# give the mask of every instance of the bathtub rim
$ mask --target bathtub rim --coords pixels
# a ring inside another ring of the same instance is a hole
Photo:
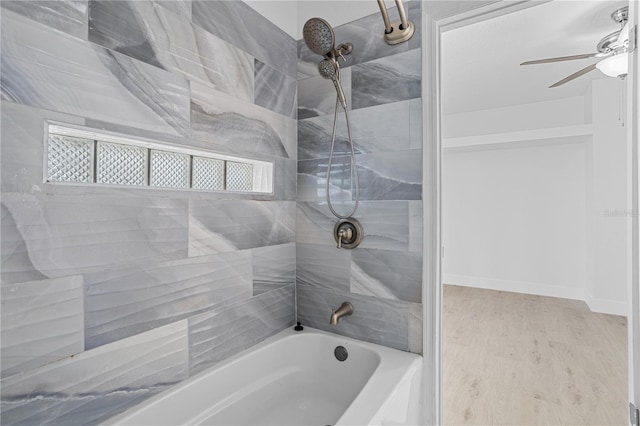
[[[412,377],[419,371],[422,361],[422,356],[412,353],[313,328],[305,325],[303,331],[294,331],[293,327],[289,327],[250,347],[245,349],[222,361],[215,363],[191,377],[176,383],[161,392],[122,412],[103,421],[100,425],[118,425],[139,413],[163,402],[167,399],[191,385],[206,379],[217,371],[240,362],[259,350],[273,346],[284,340],[289,340],[302,335],[320,335],[334,340],[336,345],[341,344],[355,345],[373,350],[378,355],[379,361],[369,377],[365,381],[363,387],[336,422],[335,425],[370,424],[387,405],[401,384]]]

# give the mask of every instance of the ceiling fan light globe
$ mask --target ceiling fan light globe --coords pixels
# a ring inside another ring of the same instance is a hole
[[[617,77],[626,75],[628,71],[628,53],[621,53],[606,58],[600,61],[595,66],[604,74],[611,77]]]

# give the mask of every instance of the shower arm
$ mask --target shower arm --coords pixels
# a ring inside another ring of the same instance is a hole
[[[400,30],[407,28],[407,19],[404,8],[402,2],[402,0],[395,0],[396,6],[397,7],[400,18],[401,24]]]
[[[385,27],[385,34],[389,34],[393,30],[391,25],[390,22],[386,7],[384,1],[385,0],[377,0],[383,19]]]
[[[383,19],[385,27],[385,31],[384,38],[387,44],[394,45],[409,40],[413,35],[415,31],[415,27],[413,23],[407,19],[402,1],[403,0],[395,0],[396,5],[400,19],[400,21],[391,25],[384,0],[377,0]]]

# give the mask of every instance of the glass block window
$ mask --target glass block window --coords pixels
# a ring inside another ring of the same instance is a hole
[[[98,142],[97,169],[97,183],[143,186],[147,184],[147,166],[148,150],[141,147],[126,145]]]
[[[150,185],[153,186],[175,188],[189,188],[190,178],[190,166],[191,158],[189,155],[170,152],[165,151],[151,150]]]
[[[180,146],[157,143],[153,141],[132,138],[86,128],[48,124],[46,181],[54,183],[101,184],[206,191],[248,192],[268,194],[273,193],[273,163],[224,155]]]
[[[226,180],[226,186],[228,191],[240,191],[244,192],[248,191],[252,191],[253,185],[253,166],[250,164],[227,161]]]
[[[47,152],[47,181],[91,183],[93,181],[94,145],[94,140],[82,139],[60,135],[50,134],[48,139]]]
[[[194,189],[213,190],[225,190],[225,162],[217,159],[193,156],[192,175],[192,186]]]

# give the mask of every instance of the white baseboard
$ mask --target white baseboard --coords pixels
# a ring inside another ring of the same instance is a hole
[[[591,298],[583,288],[560,286],[530,282],[493,279],[452,274],[443,274],[442,279],[443,283],[447,284],[501,291],[519,293],[584,301],[592,312],[626,316],[627,314],[627,306],[625,302]]]
[[[594,298],[587,294],[585,301],[592,312],[623,316],[627,317],[628,313],[628,307],[626,302],[615,301],[606,299],[602,299]]]
[[[586,295],[583,288],[560,286],[530,282],[494,279],[468,276],[451,274],[443,274],[443,283],[448,284],[494,290],[528,294],[577,300],[585,300]]]

